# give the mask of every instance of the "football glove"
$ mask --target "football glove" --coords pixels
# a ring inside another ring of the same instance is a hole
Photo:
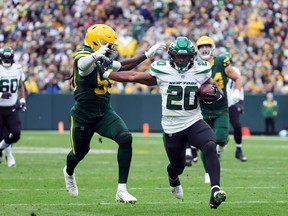
[[[208,93],[204,95],[202,99],[204,103],[209,104],[213,103],[214,102],[219,101],[223,96],[223,94],[218,90],[217,86],[214,86],[215,90],[215,92],[213,93]]]
[[[232,94],[231,97],[231,98],[234,103],[238,103],[240,100],[240,91],[237,89],[235,89]]]
[[[101,74],[99,75],[103,75],[105,72],[106,71],[108,70],[109,66],[113,61],[113,59],[110,59],[104,56],[105,57],[103,57],[100,59],[96,61],[97,68],[99,73]]]
[[[20,102],[19,108],[24,112],[27,110],[26,100],[23,98],[22,99],[21,97]]]
[[[238,112],[241,114],[245,113],[244,112],[244,108],[243,101],[240,100],[239,102],[235,104],[236,107]]]
[[[107,42],[107,44],[100,47],[96,52],[92,53],[92,57],[96,60],[103,58],[108,50],[109,50],[108,45],[109,45]]]
[[[158,43],[154,45],[147,51],[145,51],[145,56],[148,58],[153,57],[156,53],[158,49],[165,49],[166,47],[165,43]]]
[[[13,95],[9,92],[7,92],[1,93],[0,91],[0,95],[2,99],[8,99]]]

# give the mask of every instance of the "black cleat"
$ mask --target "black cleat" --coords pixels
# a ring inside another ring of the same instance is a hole
[[[210,208],[217,209],[220,204],[226,200],[226,193],[222,190],[220,190],[216,192],[215,191],[214,195],[211,195],[210,202]]]
[[[192,156],[188,155],[186,155],[185,160],[185,166],[190,167],[192,166],[192,158],[193,160]]]
[[[247,159],[243,154],[241,149],[237,149],[235,153],[235,158],[240,160],[242,162],[246,162],[247,160]]]
[[[194,163],[197,163],[198,161],[198,150],[194,148],[192,148],[192,159]]]

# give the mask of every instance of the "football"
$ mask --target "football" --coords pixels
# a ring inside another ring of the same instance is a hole
[[[215,89],[212,84],[203,84],[200,86],[199,93],[200,97],[203,98],[207,93],[211,93],[213,94],[215,93]]]

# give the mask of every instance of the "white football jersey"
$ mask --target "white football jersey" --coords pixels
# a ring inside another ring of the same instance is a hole
[[[230,78],[229,78],[227,83],[226,88],[228,103],[228,107],[229,107],[235,104],[235,103],[236,102],[232,101],[231,96],[233,92],[235,89],[235,82]],[[244,92],[243,88],[241,88],[240,95],[240,100],[244,100]],[[233,68],[240,76],[241,74],[241,73],[239,69],[233,66]]]
[[[195,61],[193,67],[184,73],[180,73],[170,65],[169,61],[163,60],[153,62],[150,69],[150,74],[155,77],[156,77],[162,98],[162,118],[161,122],[164,132],[170,134],[178,132],[183,130],[187,128],[193,124],[197,121],[203,118],[201,112],[199,104],[198,91],[200,86],[205,82],[211,77],[211,66],[209,62],[203,61]]]
[[[25,77],[24,72],[23,74],[22,66],[19,64],[12,64],[12,66],[8,68],[4,67],[0,64],[0,92],[9,92],[13,95],[8,99],[6,99],[0,98],[0,106],[3,107],[7,107],[15,105],[17,101],[18,97],[18,92],[19,84],[20,80],[24,81]]]

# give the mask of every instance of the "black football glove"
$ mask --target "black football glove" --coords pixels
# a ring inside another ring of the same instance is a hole
[[[239,102],[235,104],[236,107],[238,112],[241,114],[245,113],[244,112],[244,108],[245,110],[243,102],[241,99]]]
[[[102,58],[96,61],[97,69],[98,67],[98,72],[99,72],[101,76],[108,70],[109,66],[113,61],[113,59],[110,59],[107,57],[103,58]]]
[[[27,109],[27,107],[26,103],[20,103],[19,107],[24,113]]]
[[[23,98],[21,98],[19,102],[19,109],[21,109],[24,113],[27,109],[26,100]]]
[[[13,95],[9,92],[4,92],[3,94],[2,92],[1,98],[4,99],[8,99]]]
[[[218,90],[219,89],[215,86],[214,85],[215,91],[214,93],[209,93],[205,94],[203,98],[201,99],[205,102],[204,103],[210,104],[214,102],[219,101],[223,96],[223,94]]]

